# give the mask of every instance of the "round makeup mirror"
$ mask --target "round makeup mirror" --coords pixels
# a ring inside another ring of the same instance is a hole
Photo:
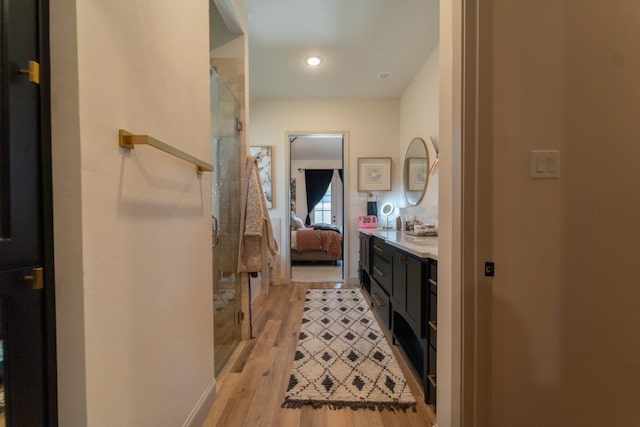
[[[384,216],[388,216],[392,214],[394,209],[392,204],[390,202],[386,202],[388,203],[383,204],[381,208],[381,214]]]
[[[386,225],[382,228],[388,229],[393,228],[388,225],[390,224],[389,223],[390,215],[392,215],[394,211],[394,207],[392,203],[388,202],[387,202],[382,205],[382,206],[380,211],[382,216],[386,218]]]
[[[428,184],[429,176],[429,153],[425,141],[421,138],[417,137],[413,138],[406,151],[403,172],[403,178],[405,194],[405,198],[410,206],[416,206],[422,199],[425,193]]]

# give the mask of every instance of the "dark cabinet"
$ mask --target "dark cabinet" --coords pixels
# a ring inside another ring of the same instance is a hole
[[[393,262],[393,279],[392,296],[397,309],[402,311],[405,319],[409,324],[418,338],[422,337],[423,333],[421,330],[420,322],[424,308],[423,307],[423,296],[422,298],[424,276],[426,269],[425,264],[422,260],[398,250],[392,258]]]
[[[402,347],[403,353],[419,375],[423,384],[426,402],[435,406],[437,385],[436,376],[437,344],[437,260],[429,258],[420,258],[387,243],[381,238],[360,232],[360,260],[359,264],[360,282],[370,295],[371,306],[382,322],[391,332],[395,343]]]
[[[370,249],[371,237],[361,232],[359,236],[360,242],[360,270],[370,274]]]
[[[426,352],[424,384],[425,398],[426,402],[435,406],[436,404],[436,397],[437,383],[436,379],[437,341],[437,260],[428,259],[428,273],[425,284],[425,290],[424,303],[428,308],[426,312],[426,321],[427,333],[425,346],[427,351]]]
[[[390,301],[389,297],[385,291],[381,288],[374,279],[371,283],[371,289],[370,298],[372,307],[379,317],[385,326],[388,328],[390,327]]]
[[[369,235],[362,233],[359,234],[360,245],[360,249],[359,266],[358,273],[361,286],[365,289],[367,293],[371,294],[371,249],[370,251],[372,238]]]
[[[437,338],[437,261],[432,259],[421,259],[396,248],[392,256],[392,292],[391,296],[392,318],[392,329],[394,338],[402,348],[409,361],[414,367],[422,379],[426,402],[435,406],[436,400],[436,360]]]
[[[395,249],[376,236],[372,241],[372,258],[371,271],[372,276],[386,292],[388,295],[392,295],[392,260]]]

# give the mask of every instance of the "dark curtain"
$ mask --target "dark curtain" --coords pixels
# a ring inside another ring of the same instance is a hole
[[[306,225],[310,225],[310,213],[318,202],[321,200],[330,185],[333,173],[333,169],[325,170],[315,170],[305,169],[305,177],[307,201],[307,214],[305,222]]]
[[[338,171],[340,179],[344,184],[343,173],[343,169],[339,169]]]

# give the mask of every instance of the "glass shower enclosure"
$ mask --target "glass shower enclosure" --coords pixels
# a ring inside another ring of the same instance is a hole
[[[216,376],[228,360],[241,338],[240,319],[241,305],[241,296],[240,277],[236,273],[239,244],[240,214],[240,141],[237,129],[240,105],[212,67],[211,69],[211,84],[212,162],[214,169],[212,176],[212,239],[214,334],[214,365]]]

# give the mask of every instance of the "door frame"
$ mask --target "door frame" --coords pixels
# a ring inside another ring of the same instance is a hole
[[[342,154],[343,176],[343,269],[343,283],[350,284],[349,267],[350,254],[349,253],[350,230],[349,223],[349,204],[345,202],[349,199],[349,175],[345,166],[349,164],[348,151],[349,131],[286,131],[284,137],[285,141],[284,145],[285,165],[285,187],[282,194],[286,194],[286,201],[284,213],[283,230],[283,249],[284,255],[282,263],[284,267],[283,285],[291,283],[291,269],[290,246],[291,242],[290,227],[290,222],[291,218],[289,213],[291,201],[290,192],[291,169],[290,146],[290,138],[297,135],[314,134],[343,135]]]
[[[490,93],[491,57],[491,47],[492,37],[490,4],[477,0],[466,2],[455,0],[453,19],[454,33],[454,56],[458,48],[460,64],[453,67],[454,77],[459,69],[459,91],[454,90],[454,98],[460,101],[459,134],[459,152],[453,158],[453,168],[460,167],[459,185],[460,205],[459,303],[460,341],[459,404],[460,415],[455,425],[479,427],[489,427],[491,420],[491,294],[492,278],[484,275],[484,262],[493,260],[493,225],[492,221],[493,203],[492,181],[493,173],[493,151],[490,134],[490,110],[480,107]],[[456,21],[461,29],[456,32]]]

